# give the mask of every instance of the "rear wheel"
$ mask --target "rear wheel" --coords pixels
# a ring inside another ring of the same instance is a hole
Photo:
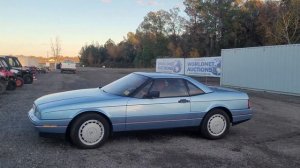
[[[31,75],[27,74],[23,76],[24,84],[32,84],[33,82],[33,76]]]
[[[17,77],[16,80],[16,86],[18,87],[22,87],[24,83],[24,81],[21,77]]]
[[[72,125],[70,131],[70,136],[71,140],[74,144],[80,148],[89,149],[100,147],[107,139],[109,135],[109,125],[106,119],[101,116],[97,114],[89,113],[91,114],[84,114],[77,119],[75,121]]]
[[[227,113],[220,109],[214,109],[207,114],[202,122],[201,127],[201,132],[203,136],[209,139],[218,139],[222,138],[229,132],[230,124],[230,120],[227,114]]]
[[[5,92],[6,88],[5,84],[0,80],[0,94],[3,94]]]
[[[15,90],[17,86],[16,85],[16,81],[15,81],[11,79],[8,81],[8,84],[6,88],[6,90]]]

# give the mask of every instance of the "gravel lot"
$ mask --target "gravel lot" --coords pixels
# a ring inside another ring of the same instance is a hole
[[[253,119],[248,122],[232,127],[228,136],[223,139],[213,141],[204,139],[194,130],[184,129],[118,133],[113,135],[104,146],[98,149],[90,150],[81,150],[72,146],[66,140],[59,138],[40,138],[26,116],[35,99],[46,94],[62,91],[93,87],[106,84],[135,70],[131,69],[102,69],[86,68],[81,70],[76,74],[62,74],[55,72],[38,75],[38,80],[31,85],[27,85],[12,92],[8,92],[0,96],[0,167],[6,168],[11,167],[285,167],[300,167],[300,97],[280,95],[261,92],[248,91],[255,114]]]

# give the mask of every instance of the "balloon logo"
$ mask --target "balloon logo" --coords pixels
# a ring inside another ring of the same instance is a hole
[[[216,65],[217,66],[213,67],[213,69],[212,73],[217,76],[220,76],[221,74],[221,61],[219,60],[214,60],[216,61]]]
[[[173,72],[175,73],[179,73],[181,70],[182,65],[181,65],[180,61],[175,61],[174,66]]]

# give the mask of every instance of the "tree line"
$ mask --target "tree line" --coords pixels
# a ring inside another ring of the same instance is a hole
[[[300,0],[282,0],[278,1],[270,0],[262,1],[264,0],[184,0],[186,17],[181,16],[179,8],[173,8],[168,11],[162,10],[148,13],[138,27],[135,32],[129,32],[122,42],[117,44],[110,39],[104,44],[94,43],[83,46],[80,51],[79,55],[81,63],[87,66],[131,67],[150,67],[154,66],[156,57],[193,57],[216,56],[221,55],[221,49],[273,45],[300,43]]]

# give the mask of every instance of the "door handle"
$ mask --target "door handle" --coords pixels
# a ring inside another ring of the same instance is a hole
[[[181,99],[177,102],[180,103],[186,103],[191,102],[189,100],[185,99]]]

